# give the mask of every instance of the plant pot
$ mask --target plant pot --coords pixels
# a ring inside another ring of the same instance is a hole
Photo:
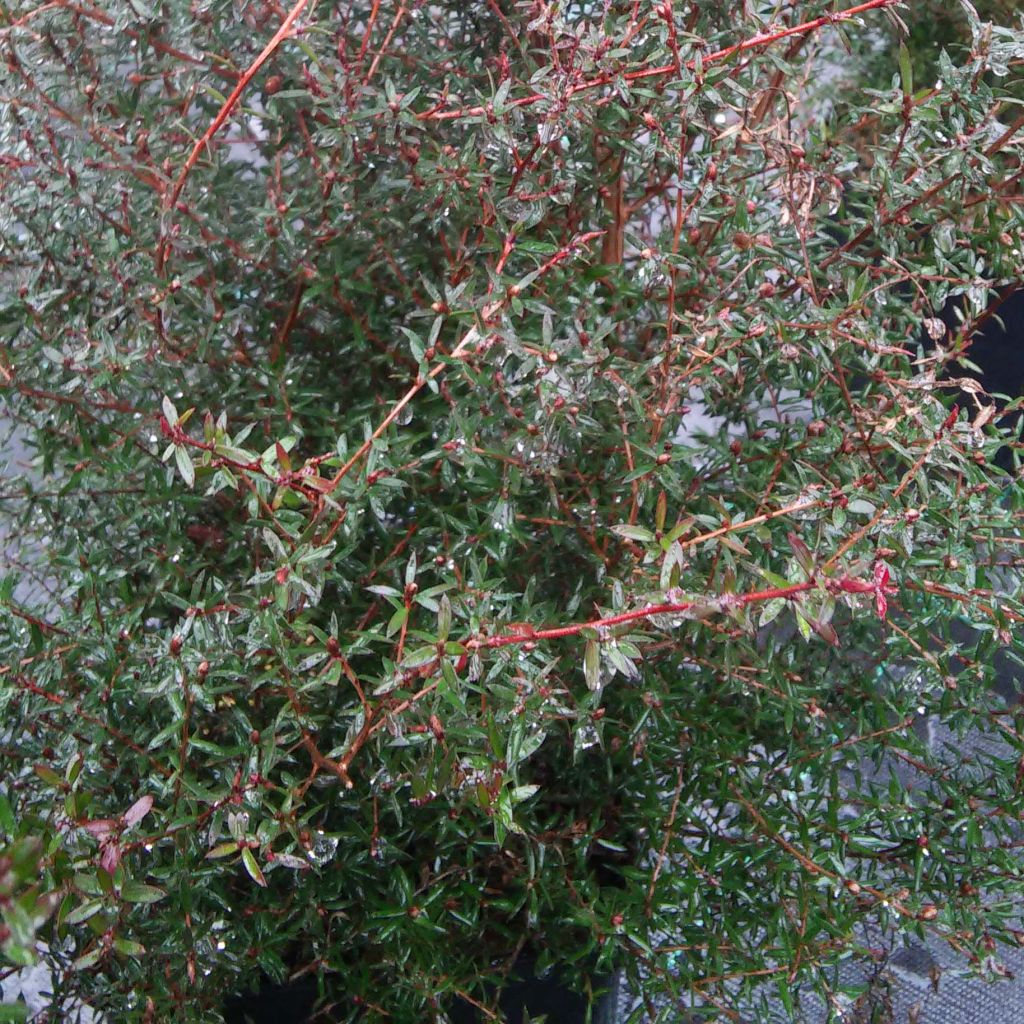
[[[316,979],[308,974],[297,982],[281,985],[265,980],[257,991],[233,995],[224,1003],[224,1024],[306,1024],[311,1019],[317,995]]]
[[[506,1024],[526,1024],[545,1019],[549,1024],[586,1024],[589,1009],[591,1024],[614,1024],[617,1016],[618,975],[594,979],[594,996],[582,993],[570,985],[565,972],[555,968],[538,975],[535,970],[537,958],[534,954],[524,953],[519,956],[509,974],[509,982],[498,996],[498,1008]],[[451,1024],[477,1024],[488,1019],[478,1008],[460,998],[447,1009]]]

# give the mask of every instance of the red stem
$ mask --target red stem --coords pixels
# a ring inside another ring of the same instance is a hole
[[[290,35],[294,23],[307,5],[308,0],[297,0],[272,38],[239,79],[236,85],[203,135],[196,143],[185,162],[165,205],[167,209],[173,210],[190,172],[197,162],[200,154],[227,119],[252,79],[285,38]],[[166,255],[166,238],[162,238],[158,247],[156,264],[157,274],[162,273]]]
[[[869,0],[846,10],[824,15],[810,21],[774,32],[762,33],[736,44],[702,56],[702,67],[725,60],[734,55],[759,46],[767,45],[787,37],[810,32],[829,24],[845,21],[859,14],[872,10],[896,5],[901,0]],[[442,111],[434,107],[418,115],[419,120],[448,120],[488,113],[485,105],[448,111]],[[679,65],[672,63],[626,73],[623,78],[630,82],[679,72]],[[569,96],[611,83],[618,76],[611,74],[605,74],[570,87]],[[543,94],[535,93],[507,103],[508,108],[530,106],[546,98]],[[692,71],[696,65],[696,59],[690,59],[683,66]]]
[[[512,644],[561,638],[578,634],[585,629],[609,628],[629,622],[664,614],[678,614],[705,602],[699,600],[659,604],[581,623],[539,630],[526,627],[515,633],[468,641],[465,645],[468,649],[498,648]],[[742,606],[754,602],[788,598],[815,588],[817,583],[814,579],[782,588],[773,588],[730,597],[734,606]]]

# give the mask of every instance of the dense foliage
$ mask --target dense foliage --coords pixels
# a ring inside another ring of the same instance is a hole
[[[1,585],[0,660],[4,953],[23,963],[38,929],[66,993],[121,1021],[217,1021],[224,996],[266,975],[316,974],[325,1019],[438,1020],[456,993],[484,1004],[521,949],[574,968],[583,987],[622,968],[653,1019],[677,1020],[682,1004],[749,1021],[775,997],[795,1020],[811,991],[839,1014],[872,998],[839,983],[835,965],[863,949],[861,924],[941,938],[989,975],[1000,972],[998,946],[1019,936],[1022,714],[991,690],[994,653],[1017,654],[1020,487],[991,464],[1018,424],[996,414],[970,373],[970,332],[1020,266],[1022,120],[1017,96],[1024,30],[985,25],[963,4],[964,49],[938,57],[938,80],[913,81],[928,62],[899,44],[916,5],[637,0],[438,2],[203,0],[13,1],[0,5],[0,373],[10,462],[0,497],[10,569]],[[852,53],[888,54],[890,78],[877,90],[850,85]],[[982,754],[926,742],[938,722],[954,737],[985,734]],[[698,409],[731,424],[695,438]]]

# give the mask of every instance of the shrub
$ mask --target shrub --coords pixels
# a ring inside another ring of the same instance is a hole
[[[1021,120],[1007,90],[1024,54],[1024,32],[973,23],[973,47],[961,67],[940,57],[941,86],[915,81],[908,50],[886,89],[850,91],[824,115],[822,78],[845,60],[841,37],[876,32],[899,8],[889,0],[852,7],[633,3],[245,3],[7,4],[4,9],[1,373],[15,467],[3,486],[13,567],[2,584],[3,831],[19,846],[7,949],[23,958],[38,927],[64,991],[121,1021],[217,1020],[225,993],[287,972],[316,974],[326,1019],[434,1020],[458,994],[483,1003],[524,947],[586,981],[617,969],[671,1021],[682,1004],[756,1015],[770,989],[793,1015],[810,992],[839,1010],[857,998],[834,974],[865,923],[945,941],[991,976],[1020,916],[1020,714],[991,691],[995,651],[1019,652],[1015,559],[1021,491],[988,461],[1016,429],[959,370],[963,409],[951,406],[947,380],[990,296],[1019,272]],[[928,744],[933,724],[992,741],[974,748]],[[947,331],[939,314],[958,295],[965,323]],[[699,409],[731,426],[695,437]]]

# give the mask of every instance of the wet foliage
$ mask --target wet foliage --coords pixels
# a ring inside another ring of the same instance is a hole
[[[892,79],[827,99],[847,39],[899,38],[914,10],[875,0],[846,11],[826,3],[465,2],[17,2],[0,5],[0,379],[8,464],[0,497],[7,567],[0,584],[0,815],[5,956],[23,963],[37,935],[48,943],[59,1000],[79,997],[115,1021],[221,1021],[225,997],[268,979],[315,983],[319,1020],[439,1021],[457,999],[498,1013],[497,989],[526,946],[584,993],[623,969],[650,1019],[678,1020],[683,1008],[753,1021],[774,997],[796,1018],[815,997],[839,1015],[864,995],[839,983],[840,960],[878,955],[858,940],[863,923],[946,941],[988,977],[1000,974],[999,947],[1020,937],[1022,713],[991,689],[994,657],[1020,658],[1018,397],[990,404],[987,375],[970,370],[972,336],[1021,269],[1021,28],[986,26],[965,6],[970,46],[937,58],[939,81],[916,81],[911,50],[892,50]]]

